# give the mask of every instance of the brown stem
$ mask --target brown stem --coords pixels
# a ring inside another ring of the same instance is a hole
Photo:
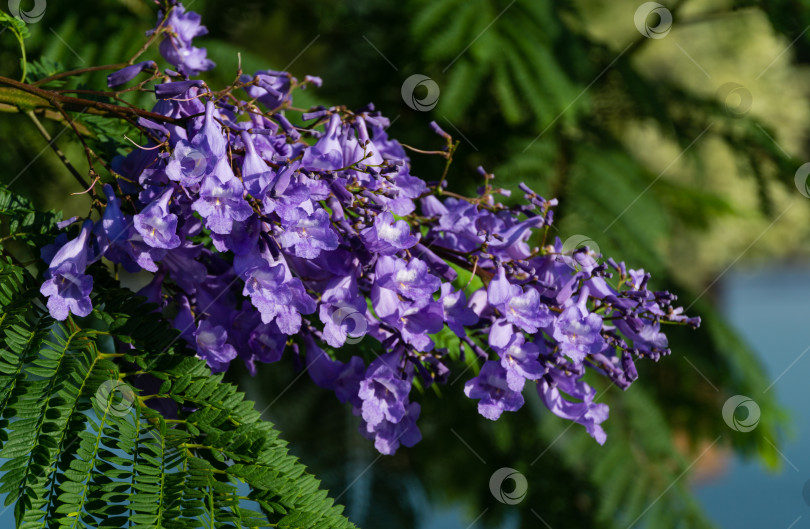
[[[127,63],[119,63],[117,64],[103,65],[87,67],[58,73],[52,75],[31,83],[32,86],[40,86],[49,82],[52,81],[78,75],[95,71],[108,70],[116,70],[127,66]]]
[[[185,120],[171,117],[140,109],[111,104],[87,99],[83,99],[64,95],[5,77],[0,76],[0,83],[39,97],[56,106],[61,106],[63,109],[105,115],[112,115],[119,117],[126,115],[133,115],[163,122],[175,124],[183,124]],[[89,112],[92,108],[96,112]]]

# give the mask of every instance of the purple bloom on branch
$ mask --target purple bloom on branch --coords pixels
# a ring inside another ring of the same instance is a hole
[[[362,358],[353,355],[348,363],[344,363],[331,359],[315,342],[310,336],[305,336],[304,340],[307,347],[307,367],[310,377],[317,386],[334,391],[338,399],[342,403],[350,402],[354,408],[362,407],[362,401],[358,395],[360,384],[363,379],[366,370]]]
[[[422,436],[416,424],[421,411],[420,404],[411,401],[408,405],[405,414],[400,421],[394,423],[384,420],[375,426],[368,424],[361,425],[361,432],[366,438],[375,440],[375,447],[381,454],[392,455],[396,452],[400,445],[411,447],[421,441]]]
[[[201,320],[194,335],[199,356],[206,361],[213,372],[221,372],[225,370],[233,359],[238,355],[234,347],[226,342],[228,335],[224,327],[211,324],[208,320]]]
[[[214,68],[215,64],[207,58],[205,49],[194,47],[191,42],[194,37],[205,35],[209,32],[206,27],[200,24],[201,17],[198,13],[186,12],[184,7],[179,3],[171,9],[165,24],[167,33],[159,47],[161,55],[184,75],[189,76],[194,76],[201,72]],[[163,17],[162,12],[159,16],[160,21]]]
[[[282,332],[289,335],[295,334],[299,331],[301,324],[301,314],[310,314],[315,311],[316,305],[306,292],[300,279],[296,278],[286,279],[284,266],[280,264],[270,267],[258,267],[248,271],[243,294],[250,296],[253,304],[260,312],[264,323],[269,323],[274,320]]]
[[[375,269],[377,277],[377,285],[395,292],[419,304],[425,304],[432,300],[432,294],[441,287],[441,279],[429,273],[428,267],[424,261],[414,258],[407,262],[399,258],[385,256],[378,259]]]
[[[246,149],[246,152],[242,166],[242,179],[248,193],[252,196],[258,198],[262,198],[262,194],[268,186],[274,180],[275,175],[267,164],[259,155],[249,134],[243,130],[241,137]]]
[[[443,283],[441,286],[441,301],[444,314],[444,320],[452,331],[460,338],[466,336],[465,327],[473,325],[477,323],[479,318],[472,309],[467,306],[466,296],[463,290],[453,291],[453,286],[449,283]]]
[[[181,242],[176,232],[178,220],[177,215],[169,212],[169,205],[174,189],[169,187],[134,217],[134,226],[143,239],[145,243],[154,248],[169,249],[177,248]]]
[[[394,216],[389,212],[383,212],[375,217],[374,221],[374,225],[364,229],[361,233],[361,238],[369,251],[383,255],[392,255],[402,250],[410,248],[416,245],[419,241],[419,236],[411,234],[410,226],[403,220],[398,220],[394,223]]]
[[[253,355],[252,360],[258,360],[264,363],[271,363],[279,361],[283,354],[288,336],[281,334],[276,324],[271,323],[269,324],[261,324],[254,329],[250,335],[248,342],[249,347]]]
[[[489,303],[501,312],[502,317],[508,322],[516,325],[528,333],[535,334],[541,328],[545,327],[551,323],[553,318],[546,305],[541,302],[539,292],[530,286],[524,288],[510,283],[506,277],[504,267],[499,267],[498,276],[491,281],[488,290]]]
[[[88,258],[88,243],[93,224],[91,220],[86,220],[83,225],[78,237],[68,242],[59,249],[51,261],[46,275],[48,279],[41,285],[40,292],[48,298],[47,305],[52,318],[62,321],[68,318],[69,312],[81,317],[87,316],[92,310],[92,304],[89,297],[92,290],[93,280],[91,276],[85,274]]]
[[[310,215],[301,207],[287,209],[282,216],[282,223],[284,230],[278,239],[283,248],[293,248],[295,255],[302,258],[311,259],[318,257],[322,251],[335,250],[338,245],[338,236],[331,226],[330,219],[328,212],[321,208],[317,209]]]
[[[531,342],[527,342],[521,333],[517,333],[513,337],[508,346],[499,352],[501,366],[506,370],[506,380],[509,388],[515,391],[522,391],[526,380],[537,380],[548,370],[539,362],[539,355],[540,351],[537,345]]]
[[[234,221],[245,221],[253,214],[253,210],[250,206],[242,197],[243,188],[238,179],[233,178],[223,183],[215,176],[211,175],[205,178],[199,193],[199,198],[192,204],[192,209],[200,214],[205,219],[207,227],[216,234],[223,235],[231,233]]]
[[[600,333],[602,326],[602,318],[597,314],[589,313],[583,304],[588,296],[588,287],[583,287],[579,303],[570,303],[554,321],[552,337],[559,342],[560,351],[577,363],[583,362],[588,354],[600,352],[607,346]]]
[[[326,131],[322,137],[313,145],[305,150],[301,161],[302,168],[313,171],[320,170],[336,170],[344,167],[343,154],[343,146],[341,142],[342,128],[339,115],[335,113],[331,115]]]
[[[478,376],[466,382],[464,389],[465,395],[472,399],[479,399],[478,410],[481,415],[491,420],[497,420],[504,411],[516,411],[521,408],[524,403],[524,399],[521,393],[510,388],[506,379],[507,375],[506,371],[498,362],[486,360]]]
[[[400,356],[395,353],[390,353],[374,361],[369,367],[364,378],[360,385],[359,397],[363,401],[361,409],[363,419],[372,427],[376,426],[384,420],[397,424],[405,415],[408,396],[412,384],[407,380],[403,379],[396,365]]]
[[[556,369],[552,369],[549,374],[543,377],[537,385],[537,391],[547,408],[559,417],[570,420],[585,426],[587,431],[600,445],[605,443],[606,435],[600,424],[608,418],[608,405],[594,402],[595,390],[581,380],[575,380],[572,376],[567,375]],[[579,400],[582,402],[574,402],[563,397],[562,393]]]
[[[123,84],[134,78],[145,69],[157,69],[157,64],[153,61],[145,61],[127,66],[108,75],[107,80],[108,87],[112,88]]]
[[[247,75],[241,76],[240,81],[246,83],[254,79],[256,83],[247,86],[245,90],[250,97],[257,100],[266,106],[269,110],[275,110],[284,103],[290,101],[291,77],[289,73],[270,70],[262,70],[256,72],[253,78]]]

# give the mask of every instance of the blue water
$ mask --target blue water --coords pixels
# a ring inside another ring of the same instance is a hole
[[[810,425],[808,379],[810,365],[810,271],[796,269],[769,269],[758,271],[729,273],[724,282],[721,309],[733,325],[757,352],[766,367],[770,383],[779,378],[769,391],[774,393],[791,414],[794,436],[777,445],[784,456],[781,472],[775,474],[767,471],[760,463],[733,458],[722,477],[696,487],[697,495],[709,516],[723,529],[796,529],[810,527],[810,484],[803,495],[803,490],[810,479]],[[756,401],[757,394],[747,395]]]

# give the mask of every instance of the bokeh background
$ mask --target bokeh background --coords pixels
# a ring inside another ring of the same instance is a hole
[[[300,379],[292,359],[261,368],[256,379],[235,368],[230,374],[282,430],[292,449],[347,507],[349,516],[364,528],[436,527],[663,528],[810,528],[810,474],[807,375],[810,338],[810,200],[801,166],[810,159],[809,123],[810,2],[803,0],[734,1],[676,0],[643,9],[639,0],[310,0],[304,3],[267,0],[191,0],[185,5],[201,14],[211,33],[198,42],[219,65],[206,79],[212,87],[231,82],[240,63],[245,73],[268,68],[322,76],[323,88],[296,96],[297,106],[342,104],[354,108],[371,102],[393,121],[390,135],[427,151],[442,146],[427,124],[433,119],[462,143],[448,177],[451,187],[464,193],[481,184],[474,168],[480,164],[496,175],[496,184],[513,191],[523,181],[545,196],[559,198],[556,236],[584,235],[604,253],[653,273],[654,288],[679,293],[681,303],[705,322],[699,331],[671,328],[672,356],[639,365],[640,380],[625,393],[594,380],[602,400],[611,406],[607,443],[601,448],[579,428],[553,416],[527,394],[528,406],[491,424],[462,393],[464,377],[421,397],[423,442],[392,457],[381,457],[357,432],[357,420],[329,394]],[[147,0],[50,1],[26,44],[34,74],[125,60],[142,45],[144,31],[155,25],[155,6]],[[10,112],[0,119],[2,181],[20,175],[13,187],[43,207],[63,209],[67,216],[88,213],[89,202],[76,185],[27,120]],[[528,495],[518,505],[503,505],[490,493],[489,478],[500,467],[512,467],[527,477]],[[437,105],[429,111],[413,110],[401,96],[402,83],[414,73],[430,77],[441,90]],[[760,418],[753,431],[735,431],[734,424],[751,422],[743,406],[729,423],[722,415],[723,403],[738,394],[756,402]],[[20,63],[14,38],[0,33],[0,75],[18,76]],[[416,156],[413,173],[435,181],[443,160]],[[81,152],[67,134],[57,142],[79,168],[85,168]],[[83,77],[86,87],[104,87],[103,73]]]

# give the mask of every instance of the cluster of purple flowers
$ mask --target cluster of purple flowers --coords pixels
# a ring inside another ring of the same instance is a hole
[[[608,259],[604,264],[585,247],[575,251],[578,266],[572,268],[559,240],[544,244],[555,206],[521,184],[524,200],[510,207],[497,201],[490,174],[480,170],[485,183],[477,197],[466,198],[447,192],[442,182],[428,183],[412,174],[404,146],[387,135],[388,121],[370,106],[356,111],[319,107],[302,114],[303,125],[294,125],[287,116],[293,89],[321,81],[308,77],[302,84],[286,72],[263,71],[243,77],[228,90],[212,93],[202,81],[187,78],[213,66],[190,39],[205,32],[197,16],[176,5],[157,26],[166,34],[159,49],[186,79],[156,85],[153,112],[171,118],[165,121],[141,119],[139,125],[157,141],[114,160],[115,187],[105,184],[106,208],[100,220],[84,222],[77,239],[60,241],[42,252],[50,264],[42,289],[53,317],[63,320],[71,313],[84,317],[91,312],[92,277],[85,273],[87,265],[103,257],[131,272],[146,270],[155,275],[141,292],[171,319],[181,335],[215,371],[224,371],[238,356],[254,374],[256,362],[278,362],[287,348],[305,357],[306,370],[317,385],[331,390],[362,419],[361,431],[385,455],[419,441],[419,404],[410,398],[415,380],[423,387],[446,381],[454,358],[481,368],[463,387],[485,418],[493,419],[523,406],[526,381],[533,382],[542,401],[554,414],[582,424],[600,444],[606,440],[601,424],[608,416],[608,406],[595,402],[595,390],[582,380],[587,367],[626,389],[637,377],[634,358],[667,355],[667,339],[660,329],[661,322],[699,323],[672,307],[672,294],[647,290],[649,275]],[[338,359],[336,352],[362,341],[378,354],[368,365],[360,356]],[[457,350],[437,347],[438,335],[450,336]]]

